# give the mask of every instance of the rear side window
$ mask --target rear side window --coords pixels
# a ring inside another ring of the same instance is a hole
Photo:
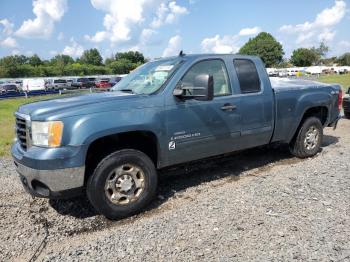
[[[237,59],[235,60],[234,61],[234,65],[238,78],[240,86],[241,92],[243,94],[260,92],[261,89],[259,76],[255,65],[252,61],[244,59]]]

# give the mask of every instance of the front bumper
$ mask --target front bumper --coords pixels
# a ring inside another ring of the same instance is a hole
[[[85,164],[79,159],[82,158],[81,148],[63,148],[49,149],[32,147],[26,151],[22,150],[22,149],[17,141],[12,148],[12,154],[16,167],[16,169],[20,176],[21,181],[27,192],[37,197],[54,198],[65,198],[74,196],[80,194],[84,185],[85,169]]]
[[[53,170],[38,170],[27,167],[15,161],[16,169],[20,176],[21,181],[23,185],[27,192],[34,196],[38,197],[51,198],[62,198],[71,197],[80,194],[82,190],[84,183],[84,178],[85,168],[81,167]]]

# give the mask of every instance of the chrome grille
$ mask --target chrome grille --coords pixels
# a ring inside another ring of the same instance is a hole
[[[16,135],[19,142],[22,148],[25,150],[27,149],[28,143],[27,139],[28,135],[28,131],[26,121],[26,119],[17,115],[16,116]]]

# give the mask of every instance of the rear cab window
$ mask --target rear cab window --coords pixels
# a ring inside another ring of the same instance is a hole
[[[259,76],[257,70],[256,66],[253,61],[246,59],[235,59],[233,62],[235,70],[236,71],[240,86],[241,93],[244,94],[259,93],[261,90],[261,85]]]

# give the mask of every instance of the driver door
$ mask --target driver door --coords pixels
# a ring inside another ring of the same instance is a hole
[[[168,160],[169,164],[181,163],[234,151],[240,136],[240,115],[239,108],[240,98],[232,96],[231,85],[224,60],[218,59],[211,59],[209,60],[203,60],[194,64],[183,77],[180,84],[188,86],[194,86],[194,79],[199,75],[207,74],[213,76],[214,84],[214,99],[211,101],[201,101],[194,99],[181,100],[174,97],[173,105],[167,108],[167,132],[169,141],[168,154]]]

